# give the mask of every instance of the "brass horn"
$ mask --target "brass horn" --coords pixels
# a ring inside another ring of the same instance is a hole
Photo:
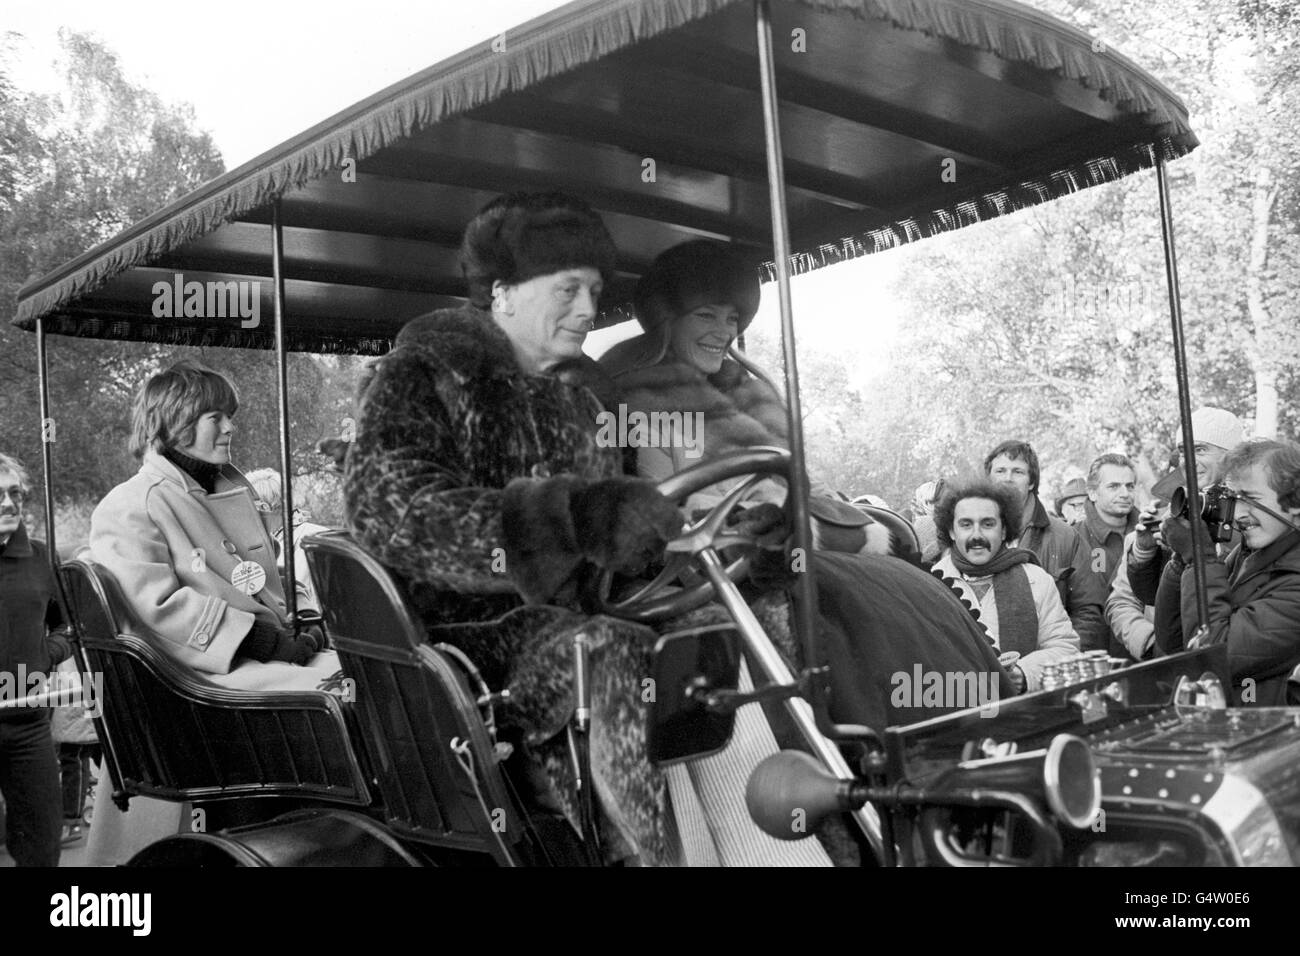
[[[1011,810],[1026,817],[1037,837],[1031,863],[1050,863],[1061,855],[1062,841],[1053,820],[1077,829],[1091,825],[1101,805],[1100,786],[1088,744],[1074,735],[1060,734],[1044,749],[1017,755],[959,762],[926,786],[876,787],[861,781],[837,780],[806,754],[786,750],[763,760],[750,776],[745,796],[751,817],[763,831],[778,839],[802,839],[830,814],[859,808],[868,801],[887,807],[922,806],[922,837],[941,862],[962,866],[971,862],[950,846],[943,836],[950,809],[955,806]]]

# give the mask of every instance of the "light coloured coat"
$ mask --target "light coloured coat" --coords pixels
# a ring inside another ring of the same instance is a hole
[[[1106,620],[1112,632],[1135,660],[1141,661],[1150,654],[1154,645],[1154,606],[1145,604],[1136,595],[1129,578],[1129,562],[1137,535],[1135,531],[1129,533],[1125,538],[1121,555],[1105,608]]]
[[[317,655],[305,668],[281,662],[257,663],[235,657],[255,620],[283,625],[287,611],[272,542],[254,504],[253,493],[244,476],[232,465],[224,465],[213,495],[206,494],[195,480],[161,455],[148,450],[136,475],[113,489],[96,508],[91,519],[90,550],[92,558],[113,575],[126,601],[126,629],[149,640],[180,662],[222,686],[261,690],[313,689],[339,667],[333,651]],[[243,560],[256,562],[266,575],[264,588],[256,595],[245,594],[231,583],[231,572]]]
[[[1029,563],[1021,565],[1027,574],[1038,620],[1038,635],[1037,650],[1015,661],[1025,675],[1027,692],[1041,689],[1043,672],[1045,665],[1077,655],[1080,650],[1079,638],[1066,612],[1054,579],[1039,566]],[[979,622],[983,625],[996,646],[1000,648],[998,615],[995,588],[989,588],[982,600],[977,598],[975,590],[956,568],[949,548],[935,565],[935,569],[954,581],[966,601],[979,610]]]

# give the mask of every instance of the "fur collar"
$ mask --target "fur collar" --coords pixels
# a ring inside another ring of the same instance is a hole
[[[623,393],[623,399],[632,410],[703,413],[708,439],[705,452],[710,457],[758,445],[773,445],[787,449],[788,439],[784,405],[779,395],[765,382],[751,375],[734,360],[725,359],[719,372],[707,377],[697,369],[683,363],[669,362],[626,372],[614,380]]]
[[[426,351],[462,382],[473,380],[518,378],[524,374],[518,364],[509,338],[486,311],[467,304],[456,308],[439,310],[414,319],[401,329],[394,342],[394,352],[400,349],[418,349]],[[550,374],[571,386],[588,388],[607,408],[618,404],[618,391],[612,379],[585,353],[577,359],[561,364]]]

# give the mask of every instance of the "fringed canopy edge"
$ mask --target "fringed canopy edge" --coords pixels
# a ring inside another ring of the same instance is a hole
[[[1167,161],[1187,153],[1187,149],[1167,138],[1152,144],[1140,144],[1023,181],[1010,188],[993,190],[956,202],[952,206],[936,209],[921,217],[911,217],[832,243],[824,244],[813,250],[791,254],[790,267],[792,275],[805,274],[832,264],[899,247],[904,244],[962,228],[1024,209],[1095,186],[1111,182],[1155,165],[1156,149]],[[765,282],[776,281],[776,263],[769,261],[760,266],[760,279]]]
[[[490,41],[422,72],[371,97],[245,165],[218,178],[35,283],[34,295],[21,289],[15,325],[31,332],[36,317],[52,311],[130,268],[153,261],[179,245],[210,232],[227,221],[264,206],[294,188],[352,160],[358,161],[427,127],[490,102],[511,91],[524,89],[622,48],[718,11],[737,0],[641,0],[583,8],[581,17],[563,9],[538,19],[532,29],[519,36],[507,35],[505,52],[491,53]]]

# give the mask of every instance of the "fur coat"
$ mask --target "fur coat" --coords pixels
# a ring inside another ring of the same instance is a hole
[[[644,863],[675,863],[664,775],[645,760],[645,705],[639,692],[658,633],[651,628],[589,613],[582,600],[592,570],[575,547],[564,480],[594,481],[623,475],[624,453],[597,441],[598,392],[609,393],[592,361],[583,359],[546,376],[526,375],[518,366],[509,340],[486,313],[467,307],[438,312],[410,323],[361,388],[356,440],[347,458],[344,489],[347,520],[355,539],[401,577],[436,641],[450,641],[473,658],[494,690],[509,686],[510,700],[497,709],[500,722],[518,728],[539,758],[571,820],[575,819],[563,729],[573,710],[571,663],[573,634],[585,631],[591,648],[593,775],[605,814],[601,822],[606,849],[635,845]]]
[[[629,413],[685,413],[699,415],[699,425],[691,435],[674,434],[653,436],[656,447],[637,448],[636,469],[641,476],[659,481],[688,467],[733,452],[761,446],[789,447],[785,402],[770,383],[748,372],[739,362],[727,357],[718,372],[709,376],[682,362],[668,362],[623,372],[614,379]],[[811,495],[816,519],[840,510],[852,514],[857,522],[865,523],[866,543],[861,553],[886,554],[891,550],[890,534],[883,525],[872,523],[850,506],[841,504],[826,485],[810,475]],[[784,482],[768,479],[758,485],[753,497],[763,501],[782,502],[785,496]],[[729,489],[721,484],[691,499],[692,506],[707,507],[723,497]],[[819,520],[813,520],[814,543],[819,546],[824,533],[829,537],[829,529]]]

